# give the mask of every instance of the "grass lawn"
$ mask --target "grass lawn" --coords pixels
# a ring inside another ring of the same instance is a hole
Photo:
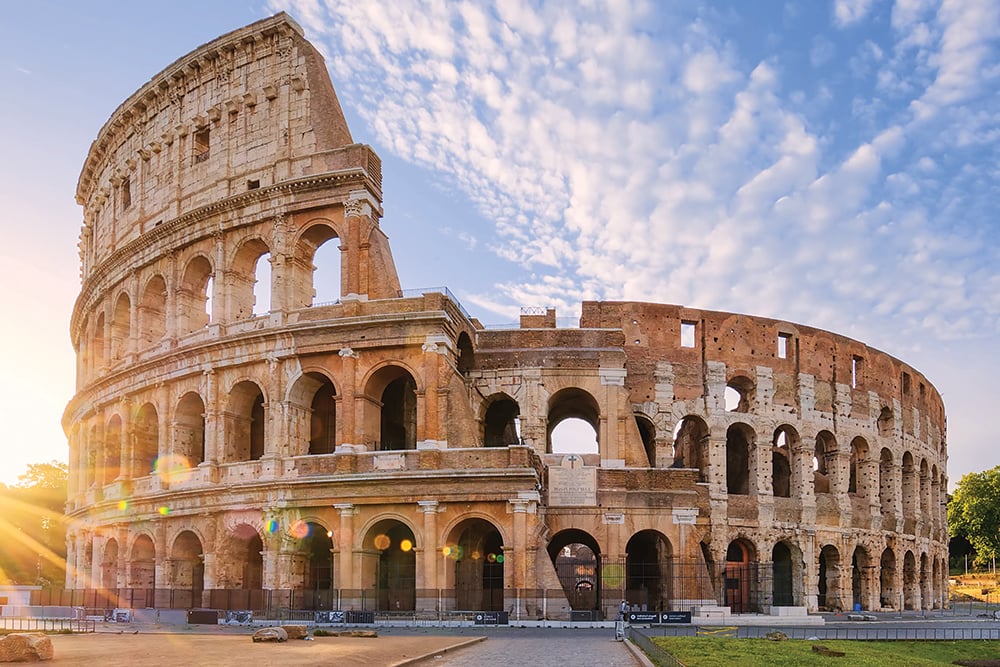
[[[805,665],[832,665],[838,667],[911,667],[937,665],[949,665],[960,659],[1000,659],[1000,641],[893,641],[799,640],[773,641],[765,639],[738,639],[711,637],[657,637],[652,640],[668,651],[688,667],[717,667],[721,665],[780,667],[797,667]],[[813,645],[821,645],[833,650],[845,652],[845,657],[833,657],[821,655],[812,650]]]

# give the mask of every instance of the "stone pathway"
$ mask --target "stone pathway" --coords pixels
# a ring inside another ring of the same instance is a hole
[[[599,665],[603,667],[636,667],[640,664],[623,643],[614,640],[614,630],[551,630],[537,631],[521,629],[482,633],[488,636],[486,640],[420,663],[437,667],[466,667],[470,665],[522,665],[534,667],[562,667],[566,665]]]

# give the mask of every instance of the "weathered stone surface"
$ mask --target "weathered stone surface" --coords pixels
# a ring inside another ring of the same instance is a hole
[[[307,626],[303,625],[282,625],[281,627],[286,633],[288,639],[304,639],[308,634]]]
[[[54,656],[54,649],[50,638],[42,633],[13,633],[0,638],[0,662],[35,662],[52,660]]]
[[[259,642],[284,642],[288,640],[289,636],[283,627],[277,626],[275,627],[267,627],[257,630],[252,636],[252,641],[256,643]]]

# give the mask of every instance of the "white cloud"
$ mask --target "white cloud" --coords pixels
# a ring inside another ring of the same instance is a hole
[[[837,25],[842,27],[850,25],[858,22],[865,18],[873,4],[873,0],[835,0],[834,7],[834,20]]]

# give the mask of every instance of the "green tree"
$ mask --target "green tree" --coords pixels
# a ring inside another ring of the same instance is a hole
[[[27,471],[19,477],[19,483],[12,487],[0,486],[0,583],[29,584],[61,587],[65,577],[65,559],[66,553],[64,508],[67,495],[67,465],[57,461],[29,465]]]
[[[949,533],[954,537],[965,537],[975,550],[977,563],[982,564],[988,563],[1000,553],[1000,465],[989,470],[963,475],[959,482],[948,506]]]

